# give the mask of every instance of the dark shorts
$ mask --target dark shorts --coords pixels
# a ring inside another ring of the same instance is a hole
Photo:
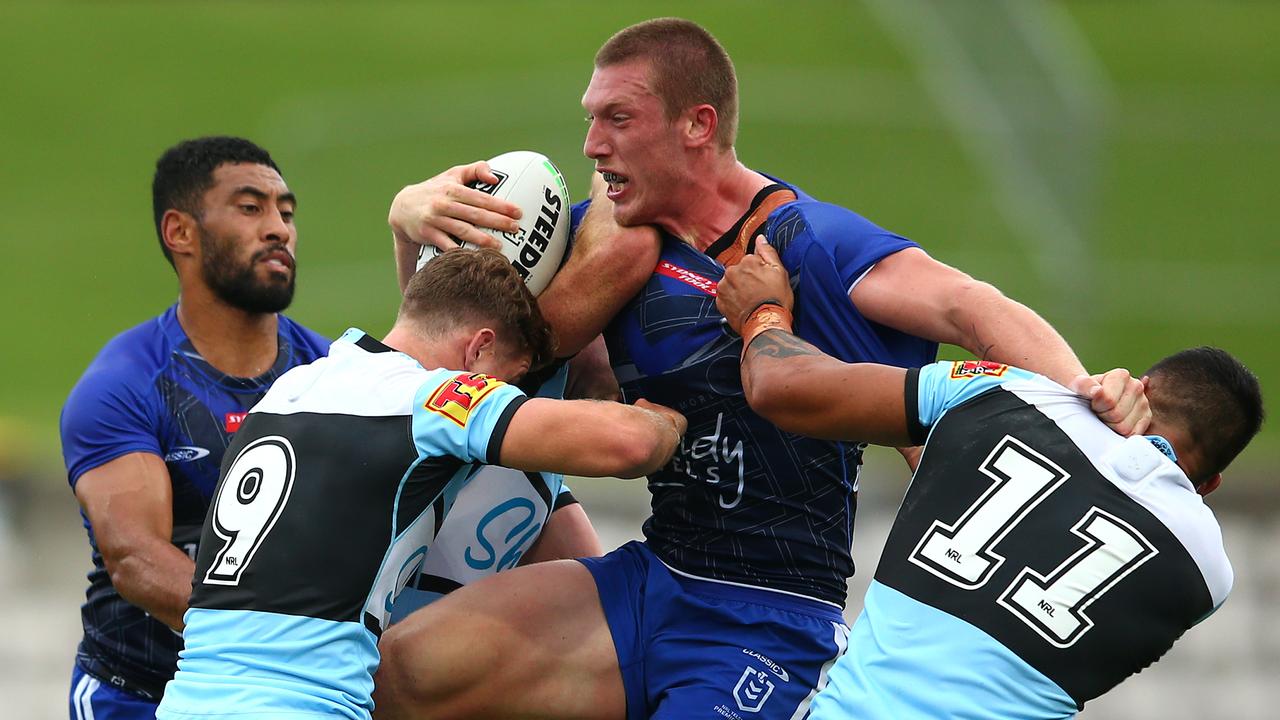
[[[666,567],[644,543],[631,542],[601,558],[580,560],[594,577],[618,656],[625,689],[628,720],[650,718],[803,719],[814,695],[826,682],[826,673],[845,647],[849,631],[838,608],[816,600],[778,592],[685,577]]]

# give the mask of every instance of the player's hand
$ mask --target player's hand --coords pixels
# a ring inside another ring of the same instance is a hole
[[[493,184],[499,181],[486,162],[480,161],[451,168],[421,183],[407,186],[396,195],[389,212],[388,221],[398,241],[436,247],[442,251],[457,248],[459,241],[496,249],[502,248],[499,240],[476,228],[483,227],[505,232],[517,232],[521,209],[509,201],[496,198],[467,185],[480,181]]]
[[[1118,368],[1102,374],[1077,376],[1069,388],[1077,394],[1089,400],[1092,411],[1115,432],[1126,436],[1142,434],[1150,424],[1152,415],[1145,393],[1145,383],[1140,379],[1132,377],[1128,369]]]
[[[666,406],[650,402],[642,398],[638,398],[634,404],[637,407],[642,408],[658,414],[671,423],[677,434],[682,437],[687,429],[688,423],[686,418],[679,412]]]
[[[744,256],[738,263],[728,268],[717,289],[717,306],[735,333],[740,333],[743,324],[757,307],[767,300],[775,301],[790,310],[794,303],[789,275],[776,252],[761,235],[756,238],[755,253]]]

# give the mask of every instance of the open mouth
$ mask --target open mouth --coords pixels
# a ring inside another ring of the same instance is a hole
[[[628,178],[612,171],[601,171],[602,176],[608,186],[608,190],[607,194],[610,199],[614,199],[622,193],[626,184],[628,183]]]

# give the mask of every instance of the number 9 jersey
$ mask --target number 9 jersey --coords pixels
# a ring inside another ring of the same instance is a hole
[[[845,653],[830,672],[828,687],[816,697],[811,718],[1071,718],[1088,701],[1159,659],[1189,627],[1208,616],[1225,600],[1233,581],[1216,519],[1178,465],[1166,455],[1164,438],[1119,437],[1094,416],[1086,401],[1042,377],[993,362],[939,362],[907,373],[906,392],[907,419],[921,441],[929,431],[921,463],[903,500]]]
[[[518,389],[486,375],[424,369],[415,361],[354,329],[332,345],[329,357],[284,374],[252,410],[225,455],[222,472],[203,531],[177,675],[167,686],[157,718],[276,716],[369,718],[372,708],[372,675],[378,664],[377,639],[388,622],[395,597],[420,570],[445,515],[477,465],[495,461],[510,418],[526,398]]]

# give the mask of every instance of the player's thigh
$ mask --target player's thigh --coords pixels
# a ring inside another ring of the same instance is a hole
[[[158,703],[128,693],[87,674],[76,665],[72,674],[69,701],[69,720],[154,720]]]
[[[615,651],[592,575],[578,561],[564,560],[516,568],[465,586],[389,628],[381,640],[382,663],[374,682],[378,718],[521,717],[580,718],[587,720],[621,718],[625,715],[625,700]]]

